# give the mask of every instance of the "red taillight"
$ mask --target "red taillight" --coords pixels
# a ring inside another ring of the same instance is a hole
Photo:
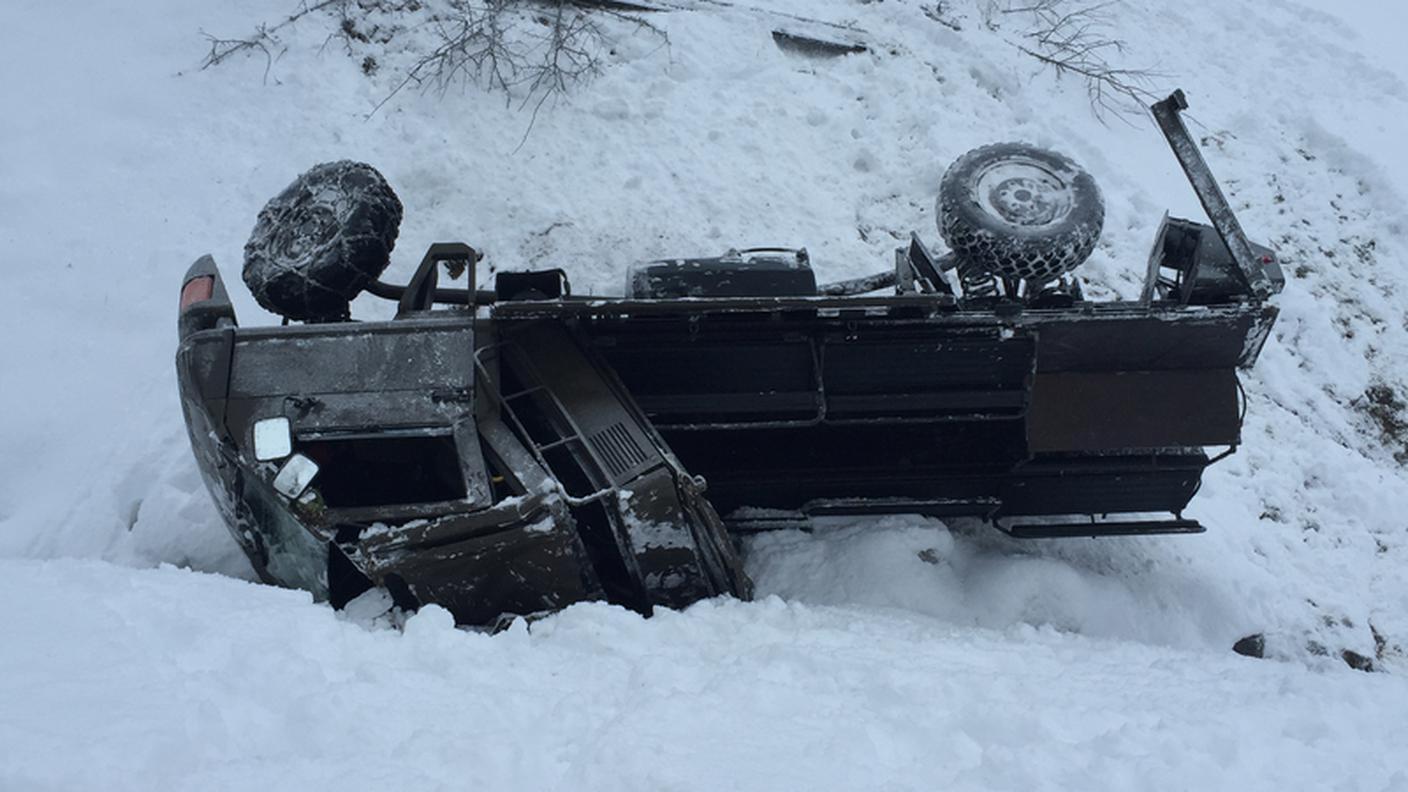
[[[180,309],[183,313],[191,305],[208,300],[213,296],[214,276],[207,275],[194,278],[187,282],[182,289],[180,299]]]

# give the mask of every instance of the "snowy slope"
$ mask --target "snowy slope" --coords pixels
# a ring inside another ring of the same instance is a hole
[[[617,292],[629,261],[751,244],[806,244],[825,279],[880,269],[911,229],[935,241],[932,199],[943,168],[969,147],[1014,138],[1062,149],[1094,172],[1108,203],[1104,240],[1082,272],[1096,294],[1134,294],[1159,214],[1198,216],[1195,199],[1151,124],[1094,118],[1076,79],[1057,79],[1014,49],[1021,20],[982,14],[982,1],[945,3],[942,23],[925,13],[933,3],[753,0],[655,16],[669,47],[622,24],[605,72],[529,121],[530,113],[472,88],[434,96],[407,90],[370,116],[426,34],[406,33],[369,78],[313,18],[284,33],[287,50],[268,69],[259,55],[200,72],[201,29],[230,36],[294,10],[284,1],[64,5],[14,0],[0,7],[1,75],[0,143],[0,580],[10,606],[0,621],[0,789],[187,786],[299,788],[311,776],[484,787],[610,786],[619,774],[631,788],[935,788],[1195,786],[1403,788],[1408,756],[1390,740],[1407,702],[1408,478],[1365,393],[1386,386],[1408,401],[1408,273],[1402,265],[1408,241],[1408,70],[1391,34],[1408,20],[1398,5],[1125,1],[1108,9],[1131,65],[1158,68],[1157,89],[1186,88],[1208,156],[1254,238],[1271,242],[1289,264],[1280,323],[1256,370],[1244,378],[1250,401],[1243,449],[1211,470],[1190,514],[1212,527],[1199,537],[1013,543],[978,525],[896,517],[758,538],[749,551],[764,602],[712,604],[645,622],[604,607],[579,608],[521,632],[489,638],[450,631],[434,613],[417,617],[405,635],[342,621],[304,596],[225,579],[251,574],[204,494],[184,440],[171,372],[177,280],[191,259],[210,251],[233,283],[252,218],[265,200],[311,163],[352,156],[378,165],[407,204],[393,278],[403,279],[427,242],[465,238],[502,266],[564,265],[578,288]],[[785,12],[857,26],[873,52],[824,62],[780,53],[768,33]],[[1232,641],[1264,631],[1273,663],[1230,657]],[[1350,672],[1338,657],[1346,649],[1373,658],[1387,676]],[[274,321],[235,288],[242,322]]]

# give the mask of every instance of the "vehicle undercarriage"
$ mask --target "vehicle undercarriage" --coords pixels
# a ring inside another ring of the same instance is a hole
[[[1059,155],[1013,144],[972,151],[951,168],[940,198],[941,222],[952,252],[938,257],[915,235],[886,273],[818,287],[805,250],[757,249],[632,267],[623,297],[574,296],[563,271],[499,272],[488,289],[475,282],[479,253],[463,243],[433,244],[405,287],[377,281],[393,243],[401,206],[389,192],[344,216],[317,203],[319,192],[297,182],[262,213],[246,257],[245,279],[261,302],[301,325],[240,327],[212,258],[197,260],[183,280],[177,373],[193,449],[222,515],[264,579],[309,590],[339,606],[377,586],[404,607],[440,603],[463,624],[489,624],[599,598],[647,613],[722,594],[750,596],[735,540],[749,531],[802,527],[817,516],[898,513],[980,517],[1015,537],[1049,537],[1202,532],[1184,513],[1207,466],[1239,445],[1243,405],[1237,371],[1253,364],[1270,331],[1282,278],[1271,251],[1248,242],[1178,115],[1184,104],[1180,92],[1152,108],[1213,224],[1165,218],[1151,251],[1144,291],[1135,301],[1088,301],[1070,272],[1094,246],[1104,212],[1092,180]],[[398,302],[392,321],[350,321],[346,303],[361,290]],[[378,184],[380,174],[352,162],[320,167],[322,184]],[[461,283],[441,286],[441,270]]]

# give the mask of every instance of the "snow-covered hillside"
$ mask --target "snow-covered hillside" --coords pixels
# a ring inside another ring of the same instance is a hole
[[[432,608],[399,631],[338,614],[300,594],[257,585],[202,489],[182,428],[172,371],[177,280],[196,255],[213,253],[233,287],[245,238],[262,203],[313,162],[355,157],[382,169],[407,206],[391,278],[403,280],[427,242],[464,238],[501,266],[563,265],[577,288],[619,293],[628,262],[754,244],[805,244],[825,280],[881,269],[911,229],[935,241],[933,198],[943,168],[964,151],[992,140],[1021,139],[1065,151],[1095,174],[1108,201],[1104,241],[1081,271],[1094,295],[1133,295],[1160,213],[1200,216],[1168,147],[1145,119],[1095,118],[1078,77],[1058,77],[1020,51],[1024,16],[986,13],[986,0],[702,1],[651,18],[669,41],[612,20],[604,72],[536,113],[474,88],[389,94],[429,32],[403,31],[381,50],[371,76],[317,14],[279,31],[285,49],[269,64],[257,53],[202,71],[203,31],[238,36],[297,9],[291,0],[63,4],[10,0],[0,13],[0,517],[0,789],[303,788],[334,779],[355,788],[930,789],[1194,787],[1408,789],[1408,755],[1396,733],[1408,708],[1408,435],[1408,309],[1408,63],[1396,40],[1408,17],[1397,4],[1122,0],[1105,8],[1125,66],[1156,69],[1155,91],[1184,87],[1202,144],[1252,237],[1275,246],[1288,267],[1280,323],[1256,370],[1244,376],[1249,402],[1243,448],[1210,470],[1189,514],[1211,527],[1199,537],[1014,542],[979,524],[907,518],[822,523],[813,534],[768,534],[748,547],[760,601],[711,603],[648,620],[595,604],[491,637],[455,630]],[[769,33],[802,17],[847,25],[869,52],[817,60],[779,51]],[[1234,641],[1263,632],[1269,660],[1233,656]],[[235,288],[242,323],[276,322]],[[1387,674],[1350,671],[1346,649]]]

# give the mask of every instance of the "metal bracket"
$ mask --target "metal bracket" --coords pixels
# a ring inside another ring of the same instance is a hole
[[[398,314],[411,310],[424,310],[436,303],[465,306],[486,305],[496,302],[494,292],[477,290],[475,266],[483,254],[463,243],[451,242],[431,244],[411,280],[405,287],[376,280],[366,286],[366,291],[378,297],[399,301]],[[442,262],[463,264],[467,275],[467,289],[438,287],[438,273],[434,266]]]
[[[1196,193],[1211,222],[1230,252],[1240,276],[1257,299],[1263,300],[1280,291],[1283,284],[1270,277],[1254,252],[1221,189],[1180,116],[1180,112],[1187,109],[1188,103],[1182,90],[1176,90],[1167,99],[1154,103],[1150,109]]]
[[[916,233],[912,233],[910,244],[904,258],[910,269],[909,278],[919,285],[921,293],[937,293],[953,296],[953,289],[941,273],[941,269],[947,269],[953,267],[952,254],[943,258],[935,258]],[[945,262],[945,258],[951,259]]]

